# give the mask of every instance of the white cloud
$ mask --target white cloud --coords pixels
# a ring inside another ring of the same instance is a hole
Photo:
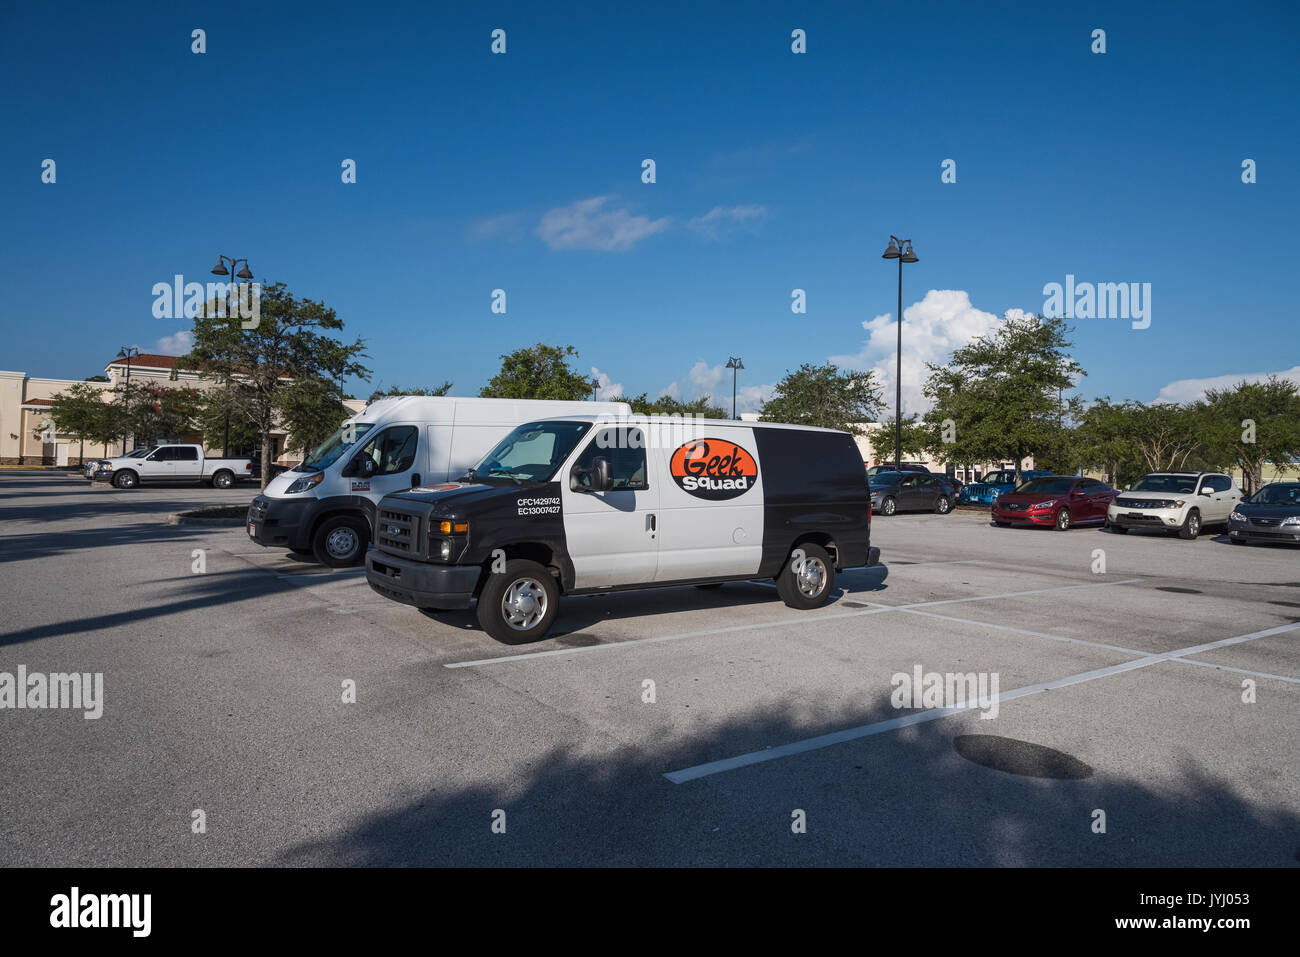
[[[602,196],[578,201],[570,205],[553,209],[543,215],[537,229],[538,236],[553,249],[591,249],[603,251],[625,251],[644,238],[667,229],[670,223],[668,217],[652,220],[646,216],[634,215],[626,207],[607,207],[608,202],[614,197]]]
[[[684,388],[679,381],[674,381],[660,391],[660,395],[667,395],[683,401],[692,401],[706,395],[711,396],[711,404],[723,408],[730,414],[731,408],[731,371],[721,364],[711,366],[703,360],[698,360],[684,377],[689,384]],[[774,384],[746,385],[742,382],[736,389],[736,402],[737,414],[758,411],[764,401],[770,398],[775,388]]]
[[[1201,399],[1207,389],[1217,389],[1230,388],[1243,381],[1253,383],[1265,381],[1270,375],[1275,375],[1281,379],[1291,381],[1300,387],[1300,364],[1290,369],[1271,373],[1265,372],[1232,374],[1201,378],[1193,378],[1173,381],[1162,387],[1154,402],[1184,403]]]
[[[158,340],[154,346],[152,351],[157,354],[178,356],[187,354],[193,346],[194,336],[192,331],[186,330],[179,330],[173,335],[164,337]]]
[[[904,308],[902,359],[903,414],[928,411],[931,404],[921,393],[928,374],[926,362],[939,363],[946,361],[954,350],[981,336],[994,332],[1003,321],[993,314],[973,307],[965,290],[932,290],[921,301]],[[869,335],[857,355],[830,356],[830,361],[840,367],[863,371],[874,368],[883,387],[884,403],[883,416],[893,415],[898,327],[892,314],[886,313],[862,323]],[[1006,319],[1028,315],[1023,310],[1013,309],[1004,314]]]
[[[692,218],[687,224],[689,228],[707,239],[714,240],[722,240],[742,232],[757,233],[767,214],[766,208],[761,205],[741,205],[730,207],[719,206],[714,207],[706,214]]]
[[[599,384],[595,394],[598,401],[613,401],[623,398],[623,384],[611,382],[610,377],[593,366],[591,370],[591,375]]]

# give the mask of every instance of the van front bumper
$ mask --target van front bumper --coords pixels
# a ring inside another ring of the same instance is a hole
[[[412,561],[371,547],[366,556],[366,577],[371,588],[385,597],[398,602],[421,608],[444,609],[462,609],[470,607],[482,570],[476,565],[443,565]]]
[[[309,538],[311,517],[309,513],[317,504],[314,499],[281,499],[258,495],[251,501],[246,518],[246,529],[250,538],[259,545],[271,547],[306,548],[310,546]]]

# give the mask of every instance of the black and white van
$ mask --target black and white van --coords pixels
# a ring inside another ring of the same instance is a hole
[[[505,643],[520,643],[544,637],[555,619],[559,597],[637,588],[773,578],[786,605],[816,609],[831,598],[836,569],[876,564],[880,550],[870,547],[869,489],[858,448],[850,435],[838,431],[768,423],[653,417],[587,415],[534,421],[517,427],[460,480],[386,495],[379,502],[374,545],[366,555],[367,578],[373,590],[393,600],[427,609],[468,608],[477,599],[477,618],[486,632]]]

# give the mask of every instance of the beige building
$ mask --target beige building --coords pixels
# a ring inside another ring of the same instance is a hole
[[[0,465],[29,465],[78,466],[83,462],[83,443],[80,437],[54,431],[49,415],[53,397],[81,381],[30,376],[27,372],[0,371]],[[115,358],[103,368],[108,381],[86,383],[104,390],[106,402],[114,386],[128,379],[167,387],[216,388],[217,384],[193,371],[178,368],[178,357],[159,354],[140,354],[129,359]],[[102,458],[123,453],[122,440],[105,445],[85,440],[84,459]],[[277,463],[293,464],[300,460],[299,454],[283,455],[286,433],[278,430],[273,433]],[[194,432],[176,439],[197,444],[204,442],[200,433]],[[364,407],[364,402],[349,400],[344,403],[354,412]],[[143,444],[151,439],[143,436],[137,439]],[[127,441],[127,451],[134,443]],[[221,449],[208,449],[218,454]]]

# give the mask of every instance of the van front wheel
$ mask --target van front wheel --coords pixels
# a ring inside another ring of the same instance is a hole
[[[811,609],[823,606],[830,598],[834,583],[834,568],[828,553],[818,545],[806,543],[795,548],[775,581],[778,593],[787,606],[802,609]]]
[[[504,644],[520,644],[542,639],[550,629],[558,613],[559,588],[550,572],[539,563],[522,559],[513,559],[506,562],[504,572],[491,572],[479,595],[476,613],[480,625],[487,634]]]
[[[320,524],[313,538],[313,551],[317,559],[325,565],[336,568],[357,566],[363,562],[369,537],[369,527],[367,522],[359,517],[348,515],[339,515],[327,519]]]

